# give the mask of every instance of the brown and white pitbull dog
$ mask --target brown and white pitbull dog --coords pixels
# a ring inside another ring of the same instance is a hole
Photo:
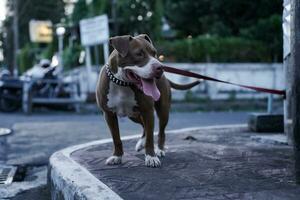
[[[110,39],[110,43],[114,49],[110,56],[107,64],[102,69],[100,73],[96,91],[96,96],[98,105],[102,110],[112,136],[114,145],[114,154],[106,160],[106,164],[111,165],[120,164],[122,161],[123,149],[121,141],[117,116],[127,116],[133,121],[142,125],[143,129],[143,134],[136,146],[137,152],[145,147],[145,165],[151,167],[159,167],[161,164],[158,157],[165,156],[165,151],[164,147],[165,139],[165,128],[168,122],[171,97],[171,87],[175,89],[184,90],[191,88],[200,83],[198,81],[185,85],[178,85],[168,80],[163,74],[163,67],[157,58],[156,51],[150,39],[147,35],[144,34],[133,37],[128,35],[113,37]],[[158,147],[155,153],[154,146],[153,136],[154,128],[154,111],[155,109],[159,120]]]

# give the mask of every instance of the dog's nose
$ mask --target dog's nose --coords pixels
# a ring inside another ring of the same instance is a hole
[[[162,76],[163,72],[163,68],[161,64],[157,63],[153,64],[152,64],[154,75],[156,78],[160,78]]]
[[[156,66],[156,71],[158,72],[162,72],[163,71],[163,67],[162,66],[158,66],[157,68]]]
[[[157,63],[153,64],[152,65],[153,69],[154,67],[155,72],[162,72],[163,70],[163,68],[161,64]]]

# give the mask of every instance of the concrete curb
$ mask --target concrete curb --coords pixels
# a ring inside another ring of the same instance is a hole
[[[112,139],[102,139],[104,140],[95,141],[87,143],[66,148],[55,153],[50,157],[48,175],[48,183],[50,187],[51,191],[51,195],[53,200],[60,200],[64,199],[71,200],[85,199],[90,200],[97,200],[101,199],[110,200],[117,200],[123,199],[106,185],[95,177],[86,169],[73,160],[70,155],[74,152],[85,147],[104,144],[112,142]],[[176,134],[192,132],[197,131],[218,130],[222,129],[239,131],[240,130],[247,130],[248,128],[246,124],[238,124],[236,125],[208,126],[206,127],[195,127],[172,130],[166,131],[166,134]],[[140,137],[140,134],[134,135],[122,137],[123,141],[132,139],[136,139]]]

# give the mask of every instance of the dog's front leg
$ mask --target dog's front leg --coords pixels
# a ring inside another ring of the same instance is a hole
[[[114,145],[114,151],[113,155],[106,160],[106,164],[108,165],[112,165],[121,164],[122,160],[123,150],[122,142],[120,138],[119,128],[117,115],[111,112],[105,112],[104,115],[105,119],[110,130]]]
[[[145,165],[149,167],[159,167],[161,164],[159,159],[156,155],[154,149],[154,141],[153,137],[154,127],[154,114],[153,110],[151,111],[143,112],[142,116],[144,125],[144,129],[146,138],[145,145]]]

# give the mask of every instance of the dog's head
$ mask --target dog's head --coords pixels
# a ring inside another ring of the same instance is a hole
[[[122,36],[113,37],[110,39],[110,43],[115,50],[117,55],[116,61],[116,65],[112,66],[112,71],[121,75],[123,80],[134,83],[135,85],[147,95],[152,97],[156,101],[160,98],[160,93],[156,85],[155,80],[160,78],[163,73],[163,69],[162,65],[157,58],[156,51],[154,47],[150,38],[146,34],[142,34],[134,37],[128,35]]]

